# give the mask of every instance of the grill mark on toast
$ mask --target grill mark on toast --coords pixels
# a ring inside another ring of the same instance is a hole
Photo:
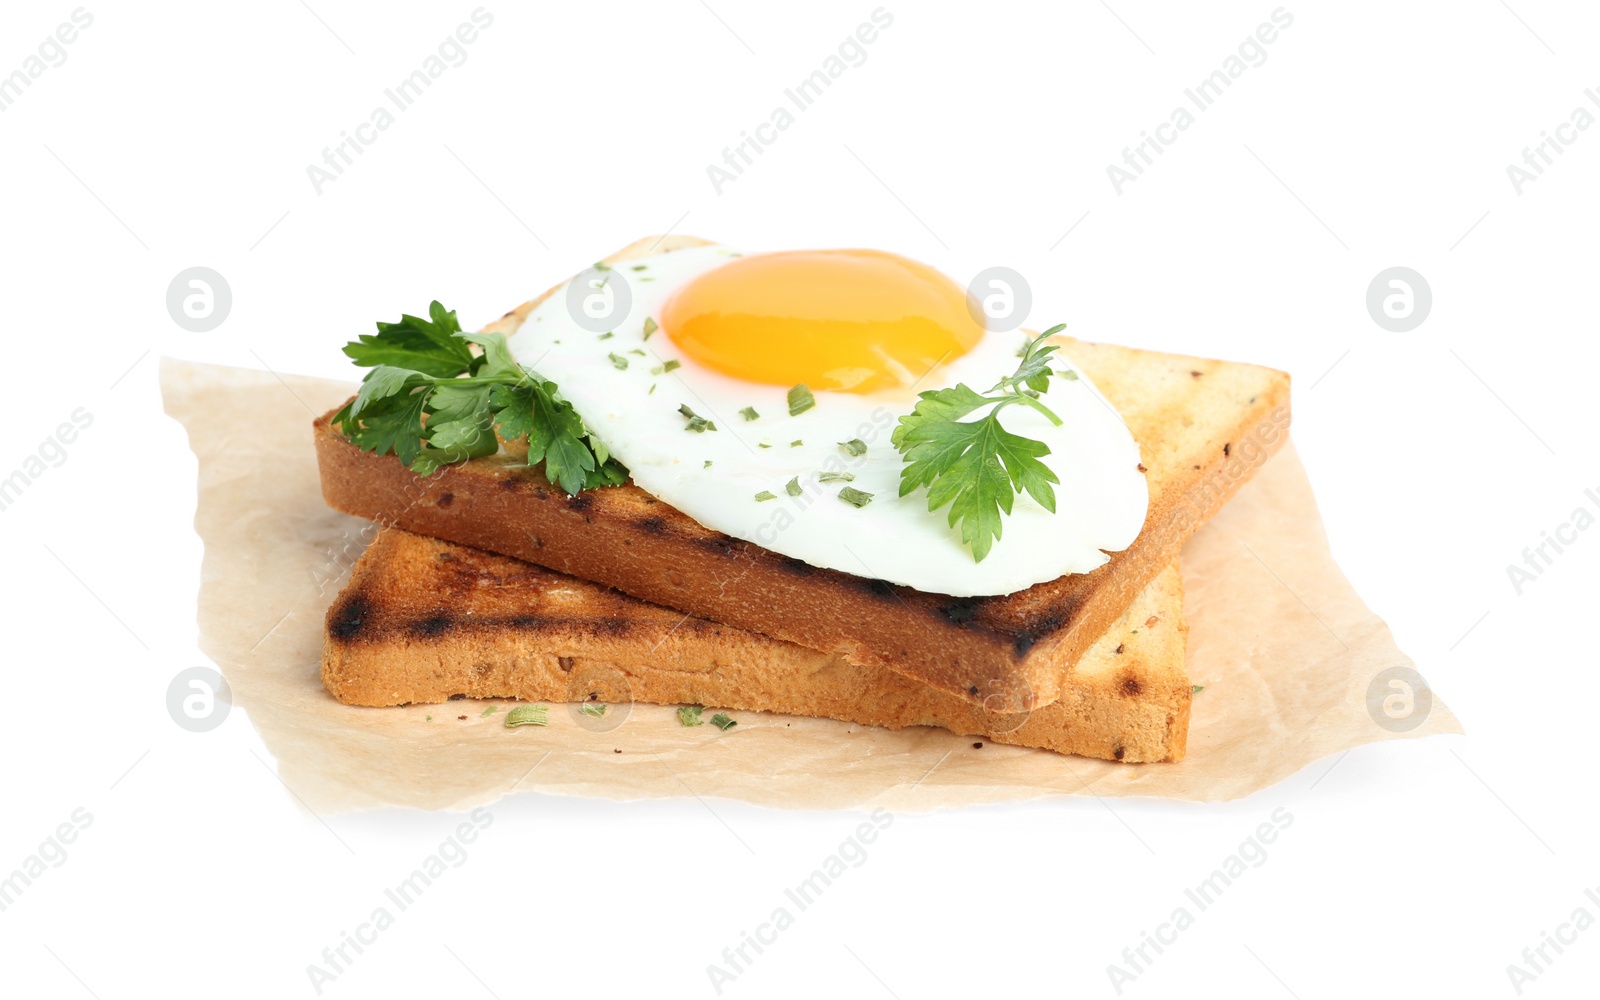
[[[337,641],[346,642],[354,640],[360,637],[371,609],[371,602],[365,594],[359,591],[353,591],[341,596],[330,610],[327,627],[329,636]]]
[[[963,625],[973,619],[977,613],[977,607],[971,599],[958,599],[952,603],[943,606],[939,609],[950,622],[959,625]]]
[[[696,546],[712,553],[722,558],[732,558],[743,554],[745,544],[724,534],[714,534],[709,536],[697,537],[693,540]]]
[[[1020,628],[1010,630],[1009,634],[1013,637],[1013,655],[1019,660],[1024,659],[1037,644],[1062,630],[1072,622],[1078,603],[1074,599],[1069,607],[1044,614]]]
[[[413,635],[422,638],[435,638],[445,634],[455,628],[455,620],[449,613],[439,612],[415,622],[410,625],[409,630]]]
[[[621,617],[592,617],[530,614],[457,617],[446,614],[434,614],[424,618],[405,618],[380,614],[356,621],[354,628],[337,633],[337,623],[329,624],[328,635],[342,645],[382,644],[403,636],[407,641],[444,642],[459,636],[511,631],[533,635],[544,633],[566,637],[577,635],[591,638],[628,639],[636,632],[666,634],[672,626]],[[687,619],[680,630],[704,631],[715,626],[701,619]],[[563,663],[562,670],[572,669]]]
[[[799,559],[786,556],[779,556],[777,566],[795,576],[809,576],[815,572],[815,567]]]

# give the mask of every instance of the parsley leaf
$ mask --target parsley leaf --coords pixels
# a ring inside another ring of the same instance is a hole
[[[463,334],[455,314],[434,301],[427,320],[407,315],[398,323],[378,323],[378,335],[363,335],[344,350],[357,364],[371,367],[357,396],[331,418],[354,445],[378,454],[392,453],[419,475],[428,476],[444,465],[496,453],[500,440],[528,440],[528,464],[544,463],[547,478],[572,495],[586,488],[624,483],[628,473],[590,433],[569,402],[560,396],[556,385],[517,363],[502,334]]]
[[[459,339],[461,328],[454,311],[448,311],[438,301],[430,304],[429,320],[405,314],[398,323],[377,322],[377,335],[364,334],[344,347],[344,353],[361,367],[387,365],[407,368],[437,377],[450,377],[467,372],[473,367],[475,360],[466,343]]]
[[[703,706],[695,705],[686,705],[678,708],[677,717],[680,725],[688,727],[703,725],[704,721],[701,717],[703,710]]]
[[[930,512],[949,505],[948,524],[961,527],[962,542],[971,548],[976,562],[982,562],[1002,534],[1002,516],[1011,514],[1016,494],[1026,492],[1047,511],[1055,512],[1054,485],[1061,481],[1041,459],[1051,453],[1044,443],[1006,431],[997,416],[1005,406],[1021,403],[1038,410],[1059,426],[1062,421],[1035,397],[1049,388],[1051,355],[1059,348],[1042,342],[1065,328],[1058,324],[1027,343],[1017,370],[981,395],[964,384],[921,393],[912,413],[901,417],[890,440],[906,461],[901,473],[900,496],[926,487]],[[961,420],[984,407],[988,412],[974,421]]]
[[[382,454],[393,451],[407,466],[413,463],[422,450],[425,431],[422,419],[427,393],[409,391],[374,397],[366,392],[370,383],[363,385],[363,395],[359,395],[335,415],[334,421],[340,424],[351,441],[364,450]],[[361,409],[360,420],[355,420],[355,410]]]

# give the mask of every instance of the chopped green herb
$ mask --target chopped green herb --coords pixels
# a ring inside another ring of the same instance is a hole
[[[764,490],[754,495],[755,502],[763,502],[776,499],[776,494],[769,491]]]
[[[686,429],[693,432],[702,433],[708,430],[717,431],[715,424],[697,415],[686,403],[679,406],[679,411],[688,421]]]
[[[1201,685],[1193,685],[1192,688],[1192,695],[1197,694],[1205,690],[1205,686]]]
[[[711,719],[712,724],[718,726],[721,730],[726,731],[737,725],[737,721],[734,720],[725,713],[718,712]]]
[[[647,395],[653,394],[656,388],[656,384],[653,382],[647,391]]]
[[[785,490],[788,495],[792,497],[796,497],[801,495],[803,491],[796,476],[789,481],[785,486]]]
[[[431,714],[430,714],[426,716],[426,721],[427,721],[431,722],[433,718]]]
[[[612,352],[607,355],[614,367],[619,370],[626,370],[629,366],[629,360],[625,357]]]
[[[704,721],[701,717],[703,710],[703,706],[693,705],[680,706],[677,711],[677,715],[680,725],[688,727],[703,725]]]
[[[840,442],[839,446],[845,449],[848,454],[854,457],[858,457],[866,453],[868,446],[858,438],[845,442]]]
[[[644,276],[637,279],[638,281],[643,282],[653,282],[656,278],[648,276]]]
[[[541,704],[533,705],[525,704],[513,708],[508,714],[504,723],[507,728],[523,726],[548,726],[548,706]]]
[[[659,375],[672,372],[681,366],[681,362],[675,359],[669,359],[662,364],[651,369],[651,373]]]
[[[797,439],[790,442],[790,448],[798,447],[803,445],[803,440]]]
[[[604,272],[612,269],[610,265],[602,261],[598,261],[593,264],[593,269]]]
[[[824,472],[819,475],[819,482],[823,483],[838,482],[852,482],[855,478],[854,473],[844,472]]]
[[[837,493],[838,498],[860,509],[870,503],[874,495],[846,485]]]
[[[712,460],[705,460],[703,467],[707,469],[711,468],[713,464]]]
[[[773,446],[769,443],[763,442],[759,442],[758,447],[765,449],[769,449]]]
[[[788,391],[787,399],[790,416],[795,416],[816,406],[814,396],[806,385],[802,383],[795,386]]]
[[[1079,380],[1079,374],[1074,370],[1069,369],[1056,374],[1064,379],[1070,381],[1075,381]]]
[[[753,421],[759,418],[759,414],[752,406],[747,406],[739,411],[746,421]]]
[[[660,328],[657,323],[652,317],[647,317],[644,322],[643,327],[643,339],[648,340],[650,336]]]
[[[498,711],[499,706],[491,704],[481,713],[480,718],[490,716]]]
[[[644,265],[633,265],[630,269],[634,271],[643,271],[647,269],[647,265]]]
[[[647,352],[641,349],[630,349],[627,353],[643,357],[648,357]]]
[[[579,709],[580,714],[591,717],[599,718],[605,715],[607,707],[605,704],[597,702],[583,702]]]
[[[597,339],[602,341],[614,337],[614,331],[608,331],[599,335]]]

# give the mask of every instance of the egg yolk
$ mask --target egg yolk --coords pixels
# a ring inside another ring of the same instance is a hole
[[[969,309],[965,291],[949,278],[927,265],[887,252],[858,249],[781,252],[740,257],[689,280],[664,304],[659,322],[663,330],[686,355],[709,368],[746,381],[788,386],[803,383],[814,389],[865,393],[915,385],[938,365],[968,352],[985,333]]]

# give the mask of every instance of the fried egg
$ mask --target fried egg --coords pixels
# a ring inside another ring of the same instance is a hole
[[[897,420],[915,407],[918,392],[964,383],[980,393],[1015,371],[1025,334],[988,330],[960,285],[926,265],[883,251],[854,249],[749,254],[714,245],[682,249],[585,271],[534,308],[509,343],[519,362],[555,382],[597,440],[628,469],[635,484],[709,528],[815,566],[956,597],[1003,595],[1068,574],[1092,571],[1135,539],[1147,515],[1148,495],[1138,447],[1121,416],[1070,359],[1057,352],[1052,366],[1077,378],[1053,378],[1041,400],[1063,420],[1059,427],[1028,406],[1005,406],[998,418],[1007,431],[1046,443],[1051,452],[1042,459],[1059,477],[1054,514],[1020,494],[987,558],[978,563],[944,508],[929,512],[926,489],[898,496],[903,459],[889,441]]]

